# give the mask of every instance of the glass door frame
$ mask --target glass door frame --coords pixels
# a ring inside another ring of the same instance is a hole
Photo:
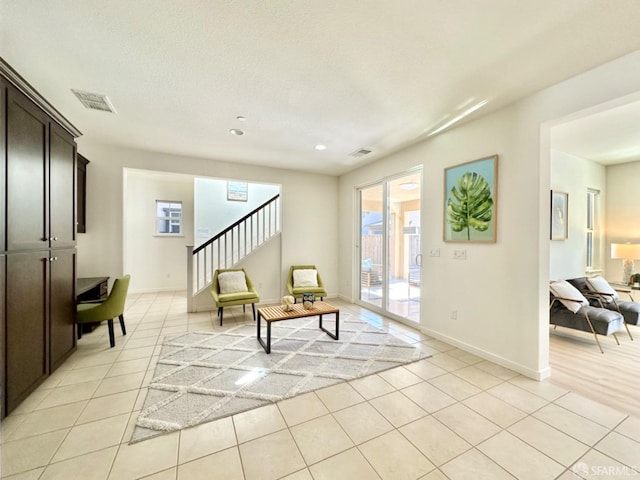
[[[420,320],[415,321],[389,311],[389,236],[388,232],[390,211],[389,204],[389,184],[395,180],[412,175],[419,174],[420,196],[420,209],[422,213],[423,197],[423,166],[417,166],[405,171],[390,175],[372,182],[355,187],[356,205],[356,215],[359,219],[356,225],[355,237],[356,241],[354,260],[355,281],[353,290],[355,303],[377,313],[394,319],[411,326],[416,327],[420,325]],[[378,185],[382,186],[382,229],[383,233],[382,250],[382,290],[381,307],[369,302],[362,298],[362,242],[363,220],[362,214],[363,210],[362,191]],[[420,257],[422,260],[422,239],[423,229],[420,228]],[[422,267],[422,262],[419,263],[420,277],[423,278]],[[421,304],[422,293],[418,299]]]

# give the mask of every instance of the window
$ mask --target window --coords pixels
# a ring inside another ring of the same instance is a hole
[[[181,235],[182,202],[178,201],[156,201],[156,233],[159,235]]]
[[[601,243],[600,239],[599,218],[599,190],[588,189],[587,196],[586,249],[586,264],[587,270],[598,270],[600,267],[600,247]]]

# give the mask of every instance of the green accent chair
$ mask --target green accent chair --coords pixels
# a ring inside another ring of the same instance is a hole
[[[241,268],[235,269],[219,269],[215,271],[212,283],[211,293],[218,310],[218,316],[220,320],[220,327],[223,323],[223,313],[224,307],[227,307],[239,305],[243,305],[243,312],[246,311],[246,305],[251,303],[254,322],[256,318],[255,304],[259,302],[260,298],[245,270]],[[243,272],[245,277],[247,291],[242,291],[227,293],[220,293],[219,275],[225,272]]]
[[[77,305],[77,324],[78,338],[81,338],[82,334],[81,330],[84,323],[96,323],[106,321],[108,322],[109,337],[111,349],[115,346],[115,341],[113,319],[119,318],[122,334],[126,336],[126,331],[123,314],[131,275],[127,275],[119,279],[116,279],[110,293],[106,299],[98,303],[82,303]]]
[[[317,273],[317,287],[294,287],[294,271],[300,269],[312,269],[317,271],[316,265],[293,265],[290,269],[287,281],[287,289],[290,295],[294,297],[296,304],[298,299],[302,297],[304,293],[313,293],[322,300],[327,294],[326,290],[321,277],[319,273]]]

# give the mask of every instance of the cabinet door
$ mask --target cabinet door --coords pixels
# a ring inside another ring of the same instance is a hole
[[[72,136],[55,123],[51,121],[50,132],[49,167],[50,195],[50,206],[49,235],[51,248],[67,248],[74,247],[76,239],[76,213],[75,203],[76,187],[75,183],[76,173],[76,146]]]
[[[48,371],[48,357],[47,326],[48,316],[47,273],[49,261],[48,251],[7,254],[6,303],[6,386],[7,414],[11,411],[46,378]]]
[[[6,131],[7,157],[6,199],[7,237],[7,250],[41,249],[48,248],[46,217],[48,192],[46,187],[47,139],[48,123],[43,113],[22,94],[10,86],[7,92],[7,127]]]
[[[6,85],[0,76],[0,184],[1,190],[6,191],[6,118],[5,114],[6,110]],[[6,251],[5,224],[5,195],[0,195],[0,252]]]
[[[86,194],[87,172],[87,167],[89,160],[77,153],[77,175],[76,182],[77,186],[76,191],[76,213],[77,233],[86,233]]]
[[[75,250],[52,250],[50,266],[50,363],[52,372],[74,351],[76,344],[76,337],[74,328],[76,311],[75,286],[75,277],[76,255]]]
[[[6,324],[5,317],[5,311],[6,261],[4,255],[0,255],[0,337],[0,348],[3,352],[6,344],[5,341],[6,336],[5,331]],[[6,417],[6,408],[4,391],[6,393],[6,383],[5,356],[0,354],[0,391],[4,394],[0,396],[0,419]]]

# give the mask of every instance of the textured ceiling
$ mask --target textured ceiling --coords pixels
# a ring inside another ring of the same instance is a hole
[[[490,112],[530,93],[640,48],[640,0],[481,0],[370,0],[312,0],[228,1],[214,0],[0,0],[0,55],[91,140],[147,150],[308,171],[340,174],[425,138],[428,133],[482,99],[490,102],[469,118]],[[117,111],[116,115],[86,110],[71,93],[71,88],[109,95]],[[373,153],[357,160],[348,155],[359,148],[372,149]],[[243,137],[229,135],[231,127],[247,131]],[[320,142],[328,147],[320,153],[313,148]],[[236,121],[238,114],[247,118],[245,122]]]

